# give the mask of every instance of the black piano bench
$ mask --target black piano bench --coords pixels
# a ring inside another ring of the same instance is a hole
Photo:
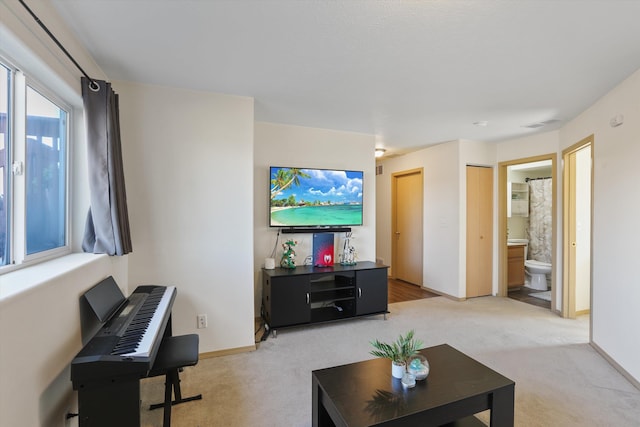
[[[179,370],[184,367],[196,365],[198,361],[199,347],[199,337],[196,333],[186,335],[165,337],[160,346],[153,366],[148,376],[151,377],[165,375],[166,379],[165,386],[165,397],[163,403],[150,405],[150,410],[160,408],[164,408],[164,416],[163,427],[170,427],[171,409],[172,405],[203,399],[201,394],[183,399],[180,388]],[[172,391],[175,398],[172,402]]]

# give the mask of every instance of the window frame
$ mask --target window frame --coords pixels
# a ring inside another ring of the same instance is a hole
[[[71,193],[72,171],[72,131],[74,124],[74,108],[53,90],[26,73],[4,56],[0,56],[0,64],[7,68],[10,74],[8,93],[9,98],[7,127],[8,131],[7,186],[9,195],[5,195],[5,202],[10,208],[7,212],[8,217],[9,258],[6,265],[0,265],[0,275],[21,268],[71,253],[72,231],[72,197]],[[27,213],[26,186],[26,170],[29,166],[26,158],[27,88],[30,88],[62,110],[66,113],[65,140],[64,218],[65,236],[63,245],[58,247],[27,255],[26,215]],[[16,168],[21,169],[21,173],[15,173]]]

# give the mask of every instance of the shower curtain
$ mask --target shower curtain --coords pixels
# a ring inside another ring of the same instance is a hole
[[[528,258],[531,259],[548,263],[552,262],[551,256],[552,242],[552,178],[529,180],[529,189],[530,196],[528,238],[529,242],[528,251]]]

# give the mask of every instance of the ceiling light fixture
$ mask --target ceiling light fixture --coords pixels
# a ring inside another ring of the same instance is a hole
[[[385,154],[386,150],[382,148],[376,148],[375,151],[375,157],[377,158],[381,157]]]

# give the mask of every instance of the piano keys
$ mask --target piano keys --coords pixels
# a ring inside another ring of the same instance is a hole
[[[98,331],[85,345],[71,363],[71,379],[74,389],[78,391],[80,426],[139,426],[140,421],[139,392],[139,380],[147,376],[152,367],[163,336],[171,335],[170,326],[171,309],[176,296],[176,288],[172,286],[139,286],[128,298],[124,298],[112,277],[101,282],[85,293],[82,297],[102,324]]]
[[[175,286],[166,287],[156,286],[151,288],[148,296],[141,307],[137,312],[118,341],[111,354],[129,357],[149,357],[153,344],[157,342],[158,336],[161,330],[162,318],[158,313],[168,313],[167,308],[173,301],[175,294]]]

